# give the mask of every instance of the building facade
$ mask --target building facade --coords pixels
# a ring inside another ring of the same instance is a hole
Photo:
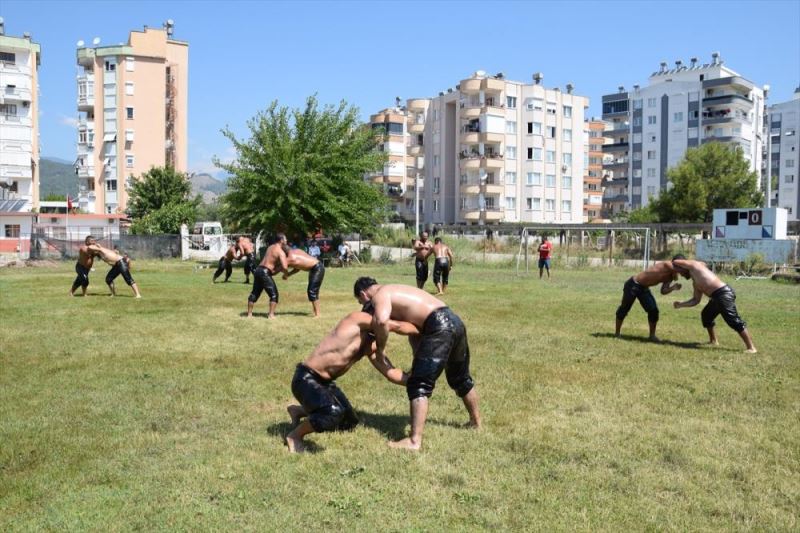
[[[394,131],[401,133],[394,151],[405,145],[405,163],[400,163],[399,151],[395,156],[395,181],[406,185],[395,190],[398,215],[409,221],[413,220],[415,184],[419,182],[420,222],[425,225],[513,223],[579,223],[583,221],[583,204],[585,160],[584,112],[589,99],[574,94],[571,84],[565,90],[544,88],[538,73],[531,84],[507,80],[502,74],[492,75],[479,71],[434,98],[409,99],[405,106],[396,108]],[[373,124],[380,121],[380,116],[373,116]]]
[[[188,43],[172,39],[173,22],[168,21],[162,29],[146,28],[142,31],[131,31],[127,45],[79,47],[77,51],[78,127],[76,172],[79,180],[78,208],[89,213],[122,213],[127,207],[127,190],[132,180],[155,166],[171,166],[181,172],[187,172],[188,66]]]
[[[604,201],[607,211],[628,210],[645,206],[667,186],[667,170],[681,161],[687,149],[714,141],[741,148],[753,171],[760,171],[762,154],[762,127],[764,116],[764,95],[762,90],[723,64],[718,53],[713,53],[711,63],[701,64],[694,57],[688,66],[677,60],[674,69],[667,69],[667,64],[662,62],[660,70],[652,74],[646,87],[634,86],[632,92],[620,87],[618,93],[602,96],[603,119],[609,123],[606,135],[611,140],[604,145],[604,173],[615,191],[625,190],[627,197],[623,203],[617,195],[607,195],[608,201]]]
[[[769,129],[769,153],[768,158],[770,173],[777,187],[771,189],[778,194],[773,198],[772,205],[788,209],[788,220],[798,220],[798,210],[800,210],[800,186],[798,186],[798,167],[800,163],[800,86],[795,91],[791,100],[770,106],[768,115]]]
[[[603,156],[602,147],[605,143],[605,122],[595,118],[585,121],[585,170],[583,188],[583,222],[590,222],[603,218],[602,208],[603,200]]]
[[[0,203],[0,212],[29,212],[39,206],[39,191],[38,70],[41,58],[40,45],[32,41],[29,34],[19,37],[5,36],[4,23],[0,18]],[[7,227],[1,237],[10,232]]]

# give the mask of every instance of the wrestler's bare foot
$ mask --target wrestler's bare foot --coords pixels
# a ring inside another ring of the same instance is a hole
[[[757,353],[757,350],[754,346],[753,348],[747,349],[743,352],[748,353],[753,353],[751,354]]]
[[[719,346],[719,342],[715,340],[714,341],[710,341],[706,344],[713,346]]]
[[[390,441],[387,443],[390,448],[397,449],[403,449],[413,451],[419,451],[422,443],[414,443],[410,438],[406,438],[398,441]]]
[[[286,408],[291,420],[292,425],[295,426],[299,424],[301,418],[306,415],[305,410],[301,406],[295,405],[290,405]]]
[[[270,319],[275,319],[276,317],[276,315],[274,314],[268,314],[267,318]]]
[[[303,453],[305,450],[305,446],[302,439],[298,439],[291,436],[292,435],[287,435],[285,439],[286,444],[290,453]]]
[[[658,337],[654,336],[650,336],[649,339],[652,342],[656,343],[660,343],[661,341]]]
[[[466,425],[467,428],[476,429],[481,429],[482,425],[481,421],[479,420],[470,420]]]

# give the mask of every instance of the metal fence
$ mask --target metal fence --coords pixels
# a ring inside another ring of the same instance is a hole
[[[124,234],[118,235],[113,234],[97,238],[97,243],[106,248],[117,249],[135,259],[163,259],[181,257],[180,235],[157,235],[151,236],[129,235]],[[27,238],[30,259],[38,260],[43,259],[61,260],[74,259],[78,257],[79,249],[84,243],[85,236],[76,233],[66,232],[55,237],[44,233],[33,233]]]

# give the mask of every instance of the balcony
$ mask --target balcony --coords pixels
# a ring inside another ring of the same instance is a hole
[[[477,127],[469,126],[464,126],[461,131],[460,142],[464,144],[478,144],[480,137],[479,130]]]
[[[481,167],[487,169],[503,169],[504,165],[503,157],[498,154],[490,154],[481,159]]]
[[[475,196],[480,194],[480,185],[477,183],[471,182],[473,183],[461,184],[461,193],[465,195]]]
[[[505,106],[501,101],[499,96],[495,97],[487,98],[484,103],[482,110],[482,113],[498,114],[502,114],[504,110]]]
[[[494,222],[502,220],[503,216],[503,211],[499,209],[495,208],[487,208],[483,211],[484,219],[488,222]]]
[[[460,164],[462,169],[479,169],[481,166],[481,158],[478,154],[462,152],[459,156],[460,158]]]
[[[410,124],[409,124],[408,128],[409,132],[413,134],[417,134],[424,133],[425,127],[425,126],[424,122],[420,123],[415,122]]]
[[[606,170],[616,170],[627,169],[629,164],[630,158],[626,157],[622,157],[620,158],[615,158],[608,162],[603,162],[603,168]]]
[[[32,122],[31,118],[26,116],[12,115],[0,114],[0,124],[4,124],[22,126],[32,126]]]
[[[407,102],[408,109],[412,111],[424,111],[427,106],[428,100],[423,98],[417,98],[415,99],[409,99]]]
[[[20,101],[31,102],[31,93],[30,89],[22,87],[16,87],[6,86],[0,95],[7,101]]]
[[[482,80],[479,78],[469,78],[471,79],[461,80],[459,85],[459,89],[462,93],[467,94],[478,94],[481,89],[481,84]]]
[[[498,92],[502,92],[505,87],[505,81],[499,79],[493,78],[484,78],[482,81],[481,86],[485,91]]]
[[[422,145],[416,144],[418,145],[413,145],[409,146],[408,150],[408,154],[412,156],[419,156],[424,155],[424,146]]]
[[[499,144],[503,143],[505,140],[505,135],[501,133],[482,132],[480,135],[480,142],[484,143]]]
[[[631,145],[627,142],[617,142],[610,144],[606,144],[602,146],[602,153],[611,153],[623,151],[628,151]]]
[[[479,118],[482,112],[482,108],[480,104],[478,104],[467,102],[461,102],[459,105],[461,112],[461,118],[466,119],[472,119]]]
[[[95,171],[94,166],[81,165],[77,167],[77,174],[79,178],[95,178]]]
[[[729,94],[727,95],[716,96],[703,98],[702,105],[704,108],[709,106],[720,105],[738,104],[750,109],[753,105],[753,100],[738,94]]]
[[[494,195],[492,196],[501,195],[504,193],[504,185],[496,183],[487,183],[485,186],[485,193],[488,195]]]

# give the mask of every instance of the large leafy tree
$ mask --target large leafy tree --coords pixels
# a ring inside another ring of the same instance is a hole
[[[757,174],[751,171],[740,147],[731,148],[716,141],[688,150],[682,162],[668,171],[669,188],[652,202],[651,210],[661,222],[676,222],[691,223],[712,221],[713,209],[752,207],[760,205],[763,197],[757,186]]]
[[[231,175],[228,181],[228,191],[223,198],[223,209],[226,216],[239,230],[256,233],[264,231],[283,231],[291,235],[306,235],[323,228],[326,232],[363,230],[379,222],[385,215],[386,200],[379,188],[364,181],[364,175],[382,168],[387,156],[377,149],[381,134],[359,124],[357,109],[342,102],[337,106],[326,106],[320,110],[316,97],[308,97],[304,109],[289,109],[274,102],[248,122],[250,139],[240,140],[227,128],[222,133],[231,141],[237,156],[230,164],[216,163]]]
[[[193,224],[196,218],[198,200],[191,198],[191,185],[187,175],[168,167],[154,167],[133,181],[129,194],[128,213],[133,220],[131,228],[133,233],[144,234],[156,234],[179,233],[181,223]]]

